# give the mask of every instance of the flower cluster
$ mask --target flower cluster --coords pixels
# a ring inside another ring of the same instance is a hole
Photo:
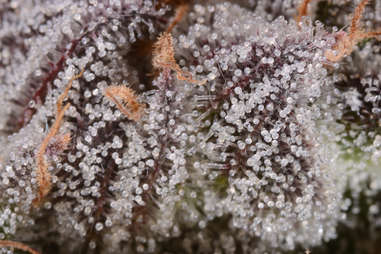
[[[370,24],[364,30],[360,22],[368,0],[363,0],[355,10],[352,25],[346,32],[324,27],[322,23],[311,19],[327,12],[327,6],[341,3],[315,3],[309,6],[309,1],[193,1],[154,1],[148,0],[68,1],[6,2],[0,9],[0,97],[2,104],[0,111],[0,239],[0,253],[13,253],[13,248],[36,253],[190,253],[274,253],[318,246],[337,237],[337,225],[350,221],[360,208],[360,195],[365,188],[373,200],[381,187],[380,176],[377,170],[381,155],[381,118],[380,76],[374,63],[380,64],[378,43],[372,41],[356,51],[356,44],[379,34]],[[378,220],[378,202],[369,207],[373,220]],[[342,13],[337,13],[337,21],[343,21]]]

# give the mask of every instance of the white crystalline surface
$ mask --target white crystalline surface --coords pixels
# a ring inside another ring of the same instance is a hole
[[[374,195],[381,186],[378,169],[381,156],[380,105],[380,77],[366,61],[381,62],[373,55],[374,48],[364,47],[356,54],[368,71],[362,78],[341,74],[342,68],[326,61],[324,52],[334,46],[337,37],[319,22],[313,22],[307,17],[299,27],[290,17],[274,14],[279,11],[286,15],[293,13],[296,1],[274,2],[269,15],[259,14],[268,1],[237,1],[242,5],[221,1],[197,1],[172,32],[176,60],[183,71],[189,71],[194,79],[207,81],[204,85],[178,80],[175,73],[168,70],[154,71],[151,65],[152,56],[144,53],[166,28],[174,12],[169,8],[156,6],[156,1],[140,0],[118,1],[65,1],[6,2],[0,10],[0,180],[0,238],[31,243],[38,250],[49,244],[60,246],[58,253],[272,253],[316,246],[336,238],[337,223],[346,222],[347,210],[352,203],[344,194],[349,187],[358,196],[368,178]],[[55,121],[56,103],[70,79],[82,69],[84,75],[75,81],[64,102],[70,104],[58,133],[49,143],[43,158],[49,163],[48,171],[52,176],[52,188],[39,207],[32,205],[38,194],[37,155],[41,144]],[[104,93],[106,87],[121,84],[134,90],[143,112],[138,121],[130,120]],[[59,138],[68,133],[72,136],[65,150],[57,149]],[[353,60],[347,60],[350,72],[357,73]],[[375,203],[369,211],[377,215],[378,208]],[[342,88],[338,84],[345,81],[353,85]],[[0,253],[14,253],[5,247]],[[253,12],[248,6],[258,7]]]

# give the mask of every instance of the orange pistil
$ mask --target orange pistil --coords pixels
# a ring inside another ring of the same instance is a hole
[[[365,7],[369,0],[362,0],[356,8],[352,20],[350,28],[349,33],[345,32],[341,32],[337,33],[336,38],[337,36],[337,41],[332,50],[328,50],[325,52],[325,56],[329,61],[334,62],[338,62],[344,57],[350,54],[357,43],[364,39],[377,37],[377,36],[381,35],[381,29],[375,31],[371,31],[367,32],[363,30],[360,25],[360,20]],[[336,53],[333,51],[335,49]]]
[[[164,69],[176,71],[177,75],[177,79],[201,85],[205,84],[206,80],[202,81],[194,80],[190,72],[183,71],[180,67],[176,62],[174,55],[174,50],[172,37],[170,33],[166,32],[160,35],[157,41],[154,45],[153,58],[152,62],[155,69],[164,70]]]
[[[306,16],[308,11],[308,6],[311,0],[303,0],[299,6],[298,10],[298,14],[296,18],[295,19],[299,27],[299,25],[303,16]]]
[[[131,120],[138,121],[140,120],[142,112],[144,108],[144,105],[140,104],[137,99],[137,98],[132,89],[125,86],[110,86],[106,88],[104,92],[106,97],[107,97],[112,101],[115,103],[119,110]],[[122,102],[121,102],[116,98],[118,97],[120,98]]]
[[[51,176],[48,170],[49,163],[44,158],[48,146],[50,141],[58,132],[66,110],[70,107],[70,103],[68,103],[64,106],[62,106],[64,100],[67,96],[68,92],[72,85],[73,81],[81,77],[84,71],[82,69],[81,73],[71,78],[63,94],[58,98],[57,103],[57,111],[55,121],[41,144],[36,157],[37,165],[37,177],[39,188],[38,196],[33,202],[34,206],[39,206],[44,197],[48,194],[51,188]],[[67,144],[70,140],[70,134],[65,134],[63,142]]]
[[[39,252],[22,243],[14,241],[6,240],[0,240],[0,247],[14,248],[28,252],[32,254],[40,254]]]
[[[185,3],[181,4],[176,8],[176,12],[174,17],[172,21],[165,32],[170,33],[177,23],[179,23],[188,11],[189,7],[188,4],[183,4]]]

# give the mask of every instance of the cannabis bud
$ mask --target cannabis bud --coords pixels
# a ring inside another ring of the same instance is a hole
[[[373,193],[377,193],[379,176],[367,169],[376,167],[380,157],[380,77],[375,71],[359,74],[354,55],[361,54],[362,63],[377,55],[374,48],[355,50],[358,43],[381,34],[378,30],[364,29],[360,22],[368,1],[364,0],[356,7],[349,29],[343,30],[331,29],[307,16],[309,0],[276,5],[267,1],[169,1],[134,0],[92,1],[44,1],[34,4],[15,1],[4,3],[0,10],[2,21],[0,29],[0,145],[0,192],[0,253],[13,253],[13,248],[33,253],[276,253],[321,245],[326,241],[337,239],[337,226],[349,220],[364,185],[371,184]],[[325,4],[314,6],[320,14]],[[349,62],[350,69],[339,65],[344,61]],[[298,16],[292,18],[298,5]]]

